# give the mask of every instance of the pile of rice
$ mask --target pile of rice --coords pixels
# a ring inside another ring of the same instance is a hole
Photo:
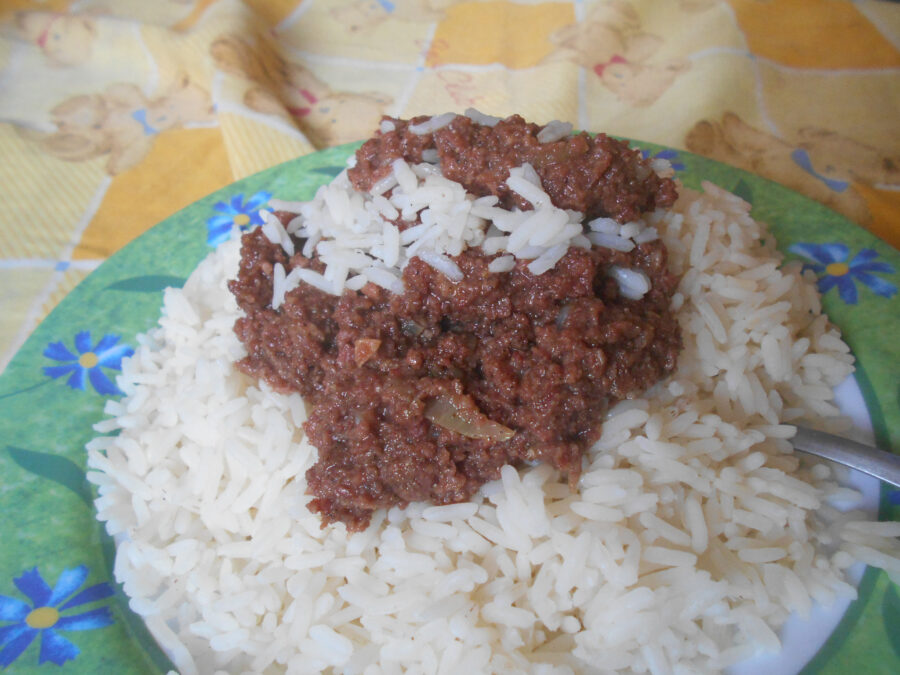
[[[168,289],[159,327],[145,336],[118,381],[126,397],[106,404],[110,418],[95,427],[104,435],[89,443],[90,480],[98,486],[97,512],[119,544],[114,571],[137,611],[183,675],[200,672],[312,673],[671,672],[716,671],[763,650],[779,650],[778,628],[791,613],[809,614],[812,604],[856,595],[844,572],[857,559],[900,575],[896,523],[872,523],[828,504],[853,497],[825,465],[803,466],[791,451],[792,421],[813,420],[820,427],[839,423],[832,389],[853,371],[849,349],[822,313],[814,282],[795,264],[784,265],[764,227],[750,219],[747,203],[711,184],[701,194],[685,189],[673,210],[649,214],[637,229],[657,232],[669,248],[673,270],[684,275],[675,301],[686,342],[677,373],[641,399],[623,402],[611,410],[574,493],[551,467],[504,468],[501,479],[485,486],[472,502],[438,507],[423,503],[376,514],[369,530],[348,537],[343,524],[320,529],[320,519],[307,510],[304,475],[317,456],[301,432],[306,410],[298,395],[280,395],[232,368],[244,351],[231,329],[239,311],[225,285],[239,265],[238,241],[227,242],[200,264],[182,290]]]

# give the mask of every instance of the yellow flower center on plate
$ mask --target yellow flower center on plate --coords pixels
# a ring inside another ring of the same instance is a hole
[[[826,266],[825,270],[827,275],[836,277],[846,275],[849,271],[849,267],[846,263],[840,262],[836,262],[830,264]]]
[[[96,354],[92,352],[86,352],[79,357],[78,362],[80,366],[86,369],[90,369],[98,365],[99,360]]]
[[[250,221],[250,216],[246,214],[241,213],[234,216],[233,221],[234,224],[240,227],[247,225]]]
[[[42,629],[49,628],[55,625],[59,619],[59,613],[55,608],[49,607],[40,607],[33,610],[27,615],[26,620],[27,625],[36,629]]]

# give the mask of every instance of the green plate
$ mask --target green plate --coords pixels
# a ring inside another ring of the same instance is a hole
[[[337,175],[357,145],[347,145],[309,155],[236,182],[177,213],[123,248],[72,291],[35,331],[0,377],[0,572],[0,668],[22,673],[42,671],[132,673],[165,672],[171,665],[128,604],[112,575],[114,545],[94,517],[93,488],[85,481],[85,444],[93,437],[92,425],[103,417],[104,400],[118,394],[114,382],[121,359],[136,344],[135,336],[156,324],[165,286],[179,285],[235,222],[246,225],[270,198],[309,200],[317,187]],[[900,450],[900,298],[897,293],[900,254],[885,243],[826,208],[780,186],[745,172],[686,153],[640,142],[644,152],[669,159],[686,186],[697,187],[707,179],[751,202],[753,217],[768,223],[786,255],[804,260],[817,272],[827,314],[840,326],[858,361],[857,379],[879,443]],[[787,668],[810,673],[900,673],[900,593],[883,572],[869,568],[861,580],[859,598],[850,607],[813,659]],[[898,519],[900,491],[880,489],[880,518]]]

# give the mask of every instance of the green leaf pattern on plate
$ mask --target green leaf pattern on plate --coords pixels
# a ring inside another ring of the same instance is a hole
[[[54,482],[70,490],[86,503],[89,508],[93,508],[93,495],[87,483],[84,470],[69,458],[49,453],[8,446],[6,450],[15,463],[25,470]]]
[[[900,658],[900,597],[896,585],[891,585],[885,593],[882,605],[882,614],[885,630],[896,655]]]
[[[111,290],[146,293],[161,291],[168,287],[181,287],[187,279],[171,275],[161,275],[151,274],[126,278],[110,284],[107,288]]]

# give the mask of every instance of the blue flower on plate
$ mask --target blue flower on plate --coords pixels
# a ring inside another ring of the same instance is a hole
[[[122,393],[101,368],[120,370],[122,358],[133,355],[133,349],[126,344],[119,344],[119,336],[110,334],[104,335],[93,347],[90,331],[82,331],[75,335],[74,342],[77,354],[72,353],[62,341],[50,343],[43,352],[43,356],[63,364],[44,367],[44,374],[54,379],[69,375],[67,385],[73,389],[85,390],[88,379],[97,392],[103,395],[113,395]]]
[[[652,154],[649,150],[642,150],[641,154],[644,159],[661,159],[669,161],[674,171],[682,171],[686,169],[685,164],[677,160],[679,156],[677,151],[673,149],[664,149]]]
[[[64,611],[110,597],[114,592],[110,584],[102,582],[75,593],[86,581],[89,571],[85,565],[69,569],[64,569],[52,590],[34,567],[13,579],[15,586],[30,600],[31,604],[17,598],[0,595],[0,621],[13,622],[0,626],[0,667],[7,668],[26,650],[36,637],[40,636],[39,664],[50,662],[60,665],[77,657],[81,650],[57,631],[84,631],[108,626],[114,622],[108,607],[101,607],[63,617]]]
[[[234,225],[245,231],[252,225],[261,225],[263,222],[258,210],[272,197],[270,192],[261,191],[254,194],[244,201],[242,193],[234,195],[229,202],[222,201],[215,203],[214,208],[221,213],[213,216],[207,220],[208,237],[206,242],[211,246],[217,246],[228,238]]]
[[[851,258],[849,248],[841,243],[834,242],[825,244],[799,243],[791,245],[788,250],[812,261],[807,267],[812,270],[819,276],[818,287],[822,294],[837,286],[840,298],[847,304],[856,304],[858,300],[857,282],[862,283],[879,296],[889,298],[897,293],[897,286],[874,273],[895,274],[895,269],[887,263],[877,260],[879,254],[873,249],[863,248]]]

